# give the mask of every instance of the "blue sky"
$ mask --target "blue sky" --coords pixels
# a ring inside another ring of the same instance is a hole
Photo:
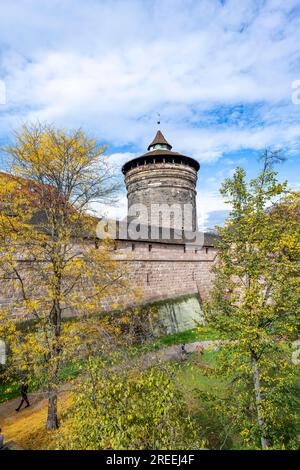
[[[251,177],[258,169],[257,157],[265,147],[281,148],[289,160],[278,168],[282,179],[288,179],[294,188],[300,188],[300,99],[292,101],[292,94],[297,92],[291,84],[300,78],[300,0],[247,1],[187,0],[52,0],[0,0],[0,78],[6,85],[6,104],[0,104],[0,143],[6,143],[14,129],[27,120],[45,120],[65,128],[81,127],[101,143],[106,143],[113,164],[119,168],[128,159],[143,153],[155,134],[157,111],[161,114],[161,128],[174,149],[197,159],[201,165],[198,184],[198,209],[200,226],[209,227],[222,221],[227,208],[218,192],[219,184],[239,165],[244,166]],[[112,216],[123,216],[126,212],[126,197],[124,189],[117,207],[105,211]]]

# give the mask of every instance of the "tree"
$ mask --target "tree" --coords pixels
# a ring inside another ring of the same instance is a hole
[[[172,367],[166,364],[150,363],[146,367],[139,364],[115,361],[113,355],[100,358],[90,358],[85,368],[85,374],[75,395],[73,409],[67,420],[63,424],[59,434],[59,447],[63,449],[88,449],[92,450],[115,449],[119,450],[176,449],[198,449],[203,447],[204,442],[199,439],[199,427],[189,414],[184,398],[175,385]]]
[[[103,154],[104,148],[97,145],[95,139],[90,139],[80,130],[68,132],[46,125],[25,126],[16,136],[15,144],[5,149],[10,165],[10,173],[1,174],[0,205],[0,273],[3,289],[10,300],[1,310],[1,320],[0,335],[9,339],[12,365],[26,374],[41,373],[47,383],[48,405],[47,429],[58,428],[57,411],[57,397],[60,366],[72,349],[76,338],[76,328],[86,326],[86,320],[109,304],[109,296],[116,296],[121,285],[123,273],[119,265],[112,260],[110,243],[95,244],[95,238],[97,219],[86,212],[93,201],[111,201],[119,187]],[[19,322],[34,321],[31,330],[17,327]],[[63,321],[64,316],[76,316],[81,319],[76,323]]]
[[[247,182],[244,169],[238,168],[232,178],[226,179],[221,190],[222,194],[233,207],[223,228],[219,228],[218,261],[214,269],[215,277],[211,298],[205,307],[207,321],[220,331],[221,336],[230,340],[226,343],[219,356],[219,366],[217,373],[227,376],[233,390],[231,395],[235,399],[225,405],[230,412],[236,416],[245,442],[257,445],[258,438],[262,448],[288,445],[292,446],[295,433],[295,414],[292,408],[292,402],[295,397],[295,383],[296,367],[291,360],[291,340],[296,339],[299,326],[300,296],[299,268],[300,254],[299,193],[288,190],[286,182],[282,184],[277,181],[273,165],[281,156],[277,153],[273,153],[268,150],[263,154],[263,168],[257,178]]]

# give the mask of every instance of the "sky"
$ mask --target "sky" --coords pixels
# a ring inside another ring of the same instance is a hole
[[[258,157],[265,148],[280,148],[288,160],[278,168],[280,179],[288,179],[292,188],[299,189],[300,177],[300,0],[234,0],[42,0],[0,0],[0,145],[10,141],[13,131],[27,121],[45,121],[67,129],[80,127],[100,143],[105,144],[112,163],[119,170],[124,162],[145,152],[157,129],[157,113],[161,114],[161,129],[174,150],[197,159],[201,165],[197,187],[198,218],[200,227],[206,229],[221,224],[228,212],[228,208],[218,192],[224,178],[231,175],[237,166],[244,166],[249,177],[254,177],[259,169]],[[123,217],[126,213],[126,192],[124,186],[117,206],[100,209],[112,217]]]

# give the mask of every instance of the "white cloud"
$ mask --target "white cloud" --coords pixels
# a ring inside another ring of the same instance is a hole
[[[0,79],[6,80],[7,104],[0,107],[0,140],[24,120],[47,120],[67,128],[80,126],[113,149],[111,160],[118,167],[144,150],[153,136],[157,111],[161,113],[163,130],[175,149],[206,163],[215,162],[225,153],[249,148],[257,150],[268,145],[286,146],[297,155],[300,131],[299,108],[291,103],[292,81],[300,78],[299,64],[300,12],[298,0],[268,0],[230,0],[223,2],[215,0],[113,0],[73,0],[42,2],[35,0],[1,0],[2,21],[0,35]],[[213,210],[223,210],[220,200],[212,194],[204,194]],[[241,105],[245,107],[244,114],[234,108]]]
[[[24,118],[49,120],[68,127],[82,125],[102,139],[118,145],[135,144],[139,150],[144,147],[153,133],[155,111],[160,110],[163,115],[164,125],[176,144],[206,161],[218,158],[224,150],[238,148],[247,144],[257,146],[270,143],[277,136],[278,124],[270,128],[267,123],[262,130],[241,132],[237,125],[220,131],[216,125],[205,131],[194,127],[200,117],[205,118],[204,111],[218,105],[241,103],[251,104],[260,101],[273,105],[291,97],[291,80],[296,78],[293,68],[299,58],[299,13],[289,17],[288,13],[298,2],[288,1],[283,5],[279,2],[225,2],[224,6],[218,1],[179,1],[143,2],[129,1],[115,2],[90,0],[84,3],[66,1],[63,8],[56,2],[41,7],[36,12],[36,1],[20,2],[3,2],[2,9],[9,17],[14,18],[18,38],[25,36],[24,45],[5,23],[1,31],[2,41],[10,46],[2,52],[2,63],[8,91],[8,108],[15,119]],[[282,131],[277,140],[289,138],[289,130],[280,122]]]
[[[221,213],[224,214],[231,209],[230,205],[226,204],[224,200],[217,189],[219,179],[215,179],[217,180],[211,182],[212,189],[203,189],[199,186],[196,200],[197,204],[197,210],[198,224],[200,229],[204,230],[209,228],[212,229],[215,225],[219,223],[219,217]]]
[[[116,153],[108,154],[108,158],[109,164],[118,170],[120,170],[123,165],[128,161],[133,159],[138,156],[137,154],[129,152],[120,152]]]
[[[127,214],[127,199],[126,195],[122,194],[119,199],[117,204],[108,206],[107,204],[103,204],[97,203],[92,204],[91,210],[93,211],[94,215],[101,218],[102,217],[122,220]]]

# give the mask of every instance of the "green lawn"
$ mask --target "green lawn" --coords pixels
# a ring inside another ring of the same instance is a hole
[[[212,393],[217,396],[222,400],[231,392],[225,381],[215,377],[210,373],[217,361],[219,352],[206,350],[202,356],[196,353],[189,354],[186,360],[174,364],[175,372],[175,379],[179,387],[185,398],[188,407],[192,415],[198,422],[201,430],[203,430],[203,437],[207,442],[207,447],[211,449],[244,449],[241,444],[239,436],[235,429],[229,429],[227,424],[213,408],[211,402],[207,401],[205,397],[205,393]],[[218,335],[216,331],[205,329],[200,331],[194,330],[189,330],[185,332],[167,336],[164,336],[135,349],[135,354],[142,354],[148,351],[183,343],[188,343],[201,340],[217,339]],[[60,379],[62,383],[67,382],[78,375],[82,369],[83,361],[77,363],[64,365],[60,373]],[[0,403],[19,396],[19,385],[9,384],[7,385],[0,385]],[[34,381],[31,386],[31,391],[39,389],[42,385],[41,381]],[[300,431],[300,398],[299,401],[299,408],[295,410],[299,417],[299,433]],[[300,379],[298,379],[295,385],[296,388],[300,389]]]
[[[203,340],[212,340],[219,339],[219,335],[218,331],[208,327],[204,327],[192,329],[170,335],[162,336],[152,343],[157,349],[164,346],[168,346],[185,343],[185,344]]]
[[[20,395],[20,383],[8,383],[4,384],[0,384],[0,403],[4,402],[11,399],[16,398]],[[61,383],[67,382],[71,379],[76,377],[80,372],[80,367],[82,363],[78,361],[77,363],[67,364],[62,367],[59,374],[59,379]],[[43,380],[34,378],[29,385],[29,392],[33,392],[42,388],[43,384]]]
[[[188,343],[201,340],[218,339],[218,333],[214,330],[203,327],[200,333],[197,329],[193,329],[171,335],[166,335],[137,347],[133,347],[131,351],[132,355],[134,356],[145,353],[165,347],[183,343]],[[0,384],[0,403],[19,396],[19,384],[7,383],[9,384]],[[80,366],[83,364],[79,362],[77,363],[67,364],[63,366],[60,372],[60,381],[63,383],[77,376],[80,372]],[[34,381],[30,387],[30,392],[37,390],[42,387],[42,381]]]
[[[230,392],[225,381],[219,379],[209,373],[210,369],[213,369],[219,353],[216,351],[208,351],[207,349],[201,357],[195,353],[190,355],[187,360],[177,366],[176,379],[179,388],[185,396],[187,405],[194,419],[198,421],[202,436],[206,441],[207,448],[212,449],[236,449],[240,448],[240,441],[238,433],[232,429],[228,430],[228,425],[214,409],[211,402],[207,400],[207,394],[212,394],[224,400]]]
[[[219,334],[217,330],[202,326],[204,327],[192,329],[170,335],[166,335],[150,341],[147,341],[139,345],[134,346],[127,350],[132,356],[143,354],[163,348],[175,345],[192,343],[198,341],[211,340],[215,340],[220,338]]]
[[[198,420],[201,429],[203,429],[204,438],[208,440],[208,448],[213,449],[221,449],[244,450],[247,448],[242,443],[237,429],[234,424],[234,416],[230,423],[223,418],[212,408],[210,403],[205,399],[205,394],[208,393],[218,397],[222,401],[228,397],[231,391],[226,382],[214,376],[209,373],[209,368],[213,368],[217,361],[219,352],[206,350],[201,357],[195,353],[190,355],[187,360],[177,365],[176,372],[176,380],[180,389],[183,393],[191,413],[194,418]],[[298,418],[298,432],[300,437],[300,395],[294,406],[294,411]],[[300,390],[300,377],[295,382],[295,394]]]
[[[10,384],[0,384],[0,403],[4,402],[10,399],[12,399],[18,397],[20,393],[19,392],[20,385],[16,384],[8,383]]]

